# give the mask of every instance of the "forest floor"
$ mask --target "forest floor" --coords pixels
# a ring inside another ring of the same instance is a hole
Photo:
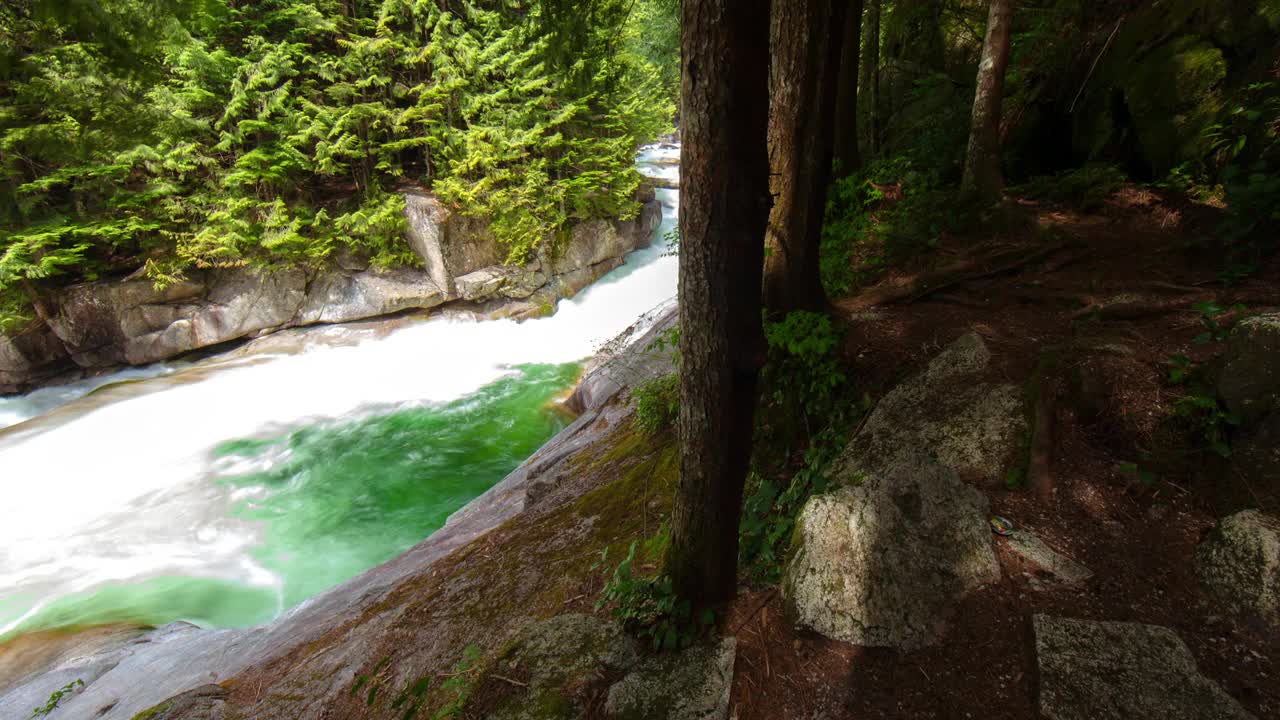
[[[946,642],[914,653],[853,646],[799,630],[786,617],[776,588],[740,596],[727,617],[739,643],[731,715],[741,720],[773,718],[1036,718],[1036,664],[1031,616],[1040,613],[1083,619],[1131,621],[1171,627],[1187,643],[1201,670],[1258,717],[1280,717],[1280,633],[1230,616],[1207,598],[1195,575],[1194,548],[1220,517],[1245,507],[1280,508],[1280,482],[1269,488],[1251,486],[1208,453],[1187,451],[1186,439],[1169,435],[1173,404],[1185,391],[1168,383],[1169,359],[1178,354],[1209,363],[1222,344],[1194,342],[1207,329],[1197,303],[1261,310],[1280,306],[1280,261],[1228,289],[1218,279],[1219,261],[1198,247],[1216,221],[1213,210],[1171,201],[1150,190],[1130,187],[1114,194],[1092,215],[1023,199],[1017,202],[1036,222],[976,244],[971,238],[947,238],[929,261],[894,270],[877,285],[836,302],[837,313],[848,325],[846,352],[852,375],[862,386],[885,388],[971,328],[992,348],[991,379],[1024,386],[1040,366],[1053,429],[1048,453],[1047,493],[985,488],[994,512],[1032,531],[1059,552],[1089,567],[1095,575],[1087,585],[1074,589],[1048,581],[996,539],[1004,579],[970,596],[955,611]],[[1070,360],[1044,363],[1081,344],[1102,351],[1089,366],[1094,390],[1083,390]],[[1143,457],[1158,469],[1150,486],[1125,467]]]

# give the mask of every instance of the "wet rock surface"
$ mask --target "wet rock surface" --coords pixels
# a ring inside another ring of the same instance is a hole
[[[1254,717],[1218,686],[1201,674],[1189,650],[1175,633],[1166,627],[1122,622],[1097,622],[1036,615],[1033,620],[1039,679],[1039,707],[1041,715],[1049,720],[1117,720],[1135,718],[1161,718],[1167,720],[1243,720]]]

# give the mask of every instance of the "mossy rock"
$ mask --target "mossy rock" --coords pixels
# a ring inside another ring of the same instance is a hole
[[[1227,64],[1222,51],[1205,40],[1192,36],[1183,36],[1163,45],[1133,68],[1124,85],[1124,95],[1143,153],[1158,177],[1183,162],[1206,156],[1210,148],[1204,132],[1215,120],[1222,108],[1222,86],[1227,76]]]
[[[1211,154],[1205,133],[1220,117],[1226,100],[1239,87],[1257,79],[1258,69],[1269,67],[1277,46],[1276,32],[1280,29],[1280,0],[1174,0],[1150,5],[1125,18],[1116,37],[1092,75],[1073,114],[1073,144],[1079,154],[1088,159],[1114,160],[1121,158],[1158,178],[1180,164],[1201,162]]]

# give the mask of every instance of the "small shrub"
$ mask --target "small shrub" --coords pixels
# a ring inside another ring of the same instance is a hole
[[[45,705],[33,709],[31,717],[43,717],[48,715],[57,708],[60,702],[67,696],[76,693],[83,689],[85,685],[80,678],[68,683],[61,688],[51,693]]]
[[[650,578],[635,574],[636,552],[640,542],[632,541],[627,555],[609,575],[596,604],[597,611],[608,605],[613,605],[612,616],[621,622],[626,631],[648,641],[655,651],[670,651],[683,649],[707,634],[715,625],[715,613],[709,609],[705,609],[696,615],[689,601],[676,596],[671,578],[665,574]],[[608,567],[608,552],[607,547],[593,568]],[[647,545],[646,555],[656,549]]]
[[[672,373],[648,381],[634,390],[631,396],[635,405],[637,426],[647,434],[654,435],[675,427],[678,420],[680,407],[680,384],[678,374]]]
[[[1071,205],[1085,211],[1091,211],[1100,207],[1105,200],[1123,186],[1127,179],[1126,175],[1119,167],[1109,164],[1091,163],[1084,166],[1052,176],[1035,177],[1022,188],[1025,193],[1033,197]]]

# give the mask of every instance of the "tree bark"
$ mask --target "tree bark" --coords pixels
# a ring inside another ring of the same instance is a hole
[[[961,186],[962,197],[970,201],[989,206],[999,201],[1003,187],[1000,127],[1004,80],[1009,59],[1012,17],[1011,0],[990,0],[988,25],[978,72],[966,161]]]
[[[749,462],[757,379],[764,355],[760,299],[765,228],[769,212],[767,139],[769,0],[684,0],[682,7],[682,67],[683,137],[679,301],[680,305],[681,401],[679,428],[681,471],[672,514],[671,542],[665,565],[678,595],[702,606],[732,599],[736,589],[737,545],[743,486]]]
[[[881,0],[870,0],[870,5],[867,11],[867,20],[866,41],[863,48],[864,54],[860,69],[863,77],[859,87],[869,96],[861,104],[865,109],[867,120],[867,154],[873,156],[879,153],[879,143],[881,122],[879,114],[880,98],[880,54],[881,34],[880,30]]]
[[[836,90],[841,56],[841,36],[847,0],[774,0],[771,34],[772,58],[770,86],[769,150],[771,190],[774,197],[766,244],[764,303],[769,311],[820,310],[826,305],[819,272],[819,248],[833,153]]]
[[[835,138],[834,150],[839,172],[845,177],[861,167],[857,116],[860,78],[860,57],[862,53],[862,19],[865,0],[849,0],[844,23],[839,75],[836,99]]]

